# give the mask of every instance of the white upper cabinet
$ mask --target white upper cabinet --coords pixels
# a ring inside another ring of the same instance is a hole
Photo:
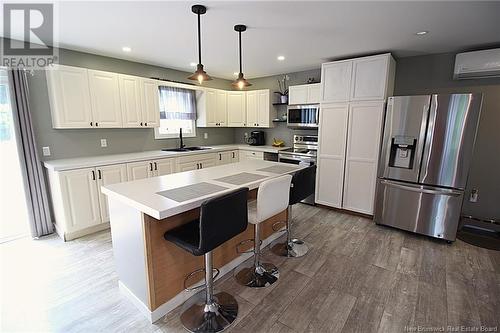
[[[306,104],[315,104],[320,103],[320,83],[314,83],[316,84],[311,84],[292,86],[289,87],[289,105]]]
[[[157,80],[149,79],[141,79],[141,93],[142,111],[143,127],[160,127],[160,116],[159,93],[159,86]]]
[[[217,90],[216,93],[216,108],[215,112],[216,116],[216,126],[222,127],[227,126],[227,91]]]
[[[382,55],[378,56],[368,57],[353,60],[353,66],[351,88],[351,101],[381,100],[385,100],[387,93],[388,79],[390,72],[390,68],[392,57],[389,55]]]
[[[247,92],[246,93],[246,123],[248,127],[253,127],[257,126],[258,118],[257,92],[258,91],[249,91]]]
[[[308,95],[307,104],[316,104],[320,103],[320,93],[321,83],[315,83],[313,84],[309,84],[308,87]]]
[[[47,72],[47,82],[51,108],[53,128],[100,128],[159,127],[159,100],[158,81],[141,77],[60,65],[53,65]]]
[[[275,110],[271,107],[270,100],[270,92],[269,88],[264,90],[257,90],[257,94],[258,116],[257,127],[271,127],[274,113],[271,111]]]
[[[288,103],[291,105],[301,104],[305,104],[307,103],[308,93],[308,89],[306,85],[300,85],[296,86],[290,86],[289,89],[289,98]]]
[[[227,92],[222,90],[207,88],[197,94],[197,127],[223,127],[227,126]]]
[[[321,82],[321,102],[326,103],[356,101],[366,101],[385,100],[387,96],[392,94],[394,82],[395,66],[395,62],[390,53],[379,55],[339,61],[322,64]]]
[[[246,114],[247,118],[246,127],[262,127],[267,128],[272,126],[272,119],[275,114],[274,110],[271,106],[270,99],[270,89],[265,89],[261,90],[247,91],[246,94]]]
[[[87,69],[60,65],[55,65],[46,71],[48,89],[51,111],[53,128],[91,128],[92,117],[89,86]]]
[[[352,68],[352,61],[342,61],[322,64],[321,77],[321,103],[341,102],[345,102],[349,101],[350,95]]]
[[[245,92],[237,91],[228,91],[227,94],[227,127],[244,127],[246,123],[246,115],[245,96]]]
[[[92,70],[88,70],[92,113],[95,124],[96,127],[111,128],[118,127],[122,127],[122,118],[119,87],[118,74],[109,72]]]
[[[144,125],[142,105],[141,88],[141,78],[133,76],[119,74],[119,87],[123,121],[123,127],[140,127]]]

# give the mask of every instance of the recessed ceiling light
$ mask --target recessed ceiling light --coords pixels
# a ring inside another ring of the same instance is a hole
[[[194,62],[191,62],[190,65],[191,67],[195,67],[198,65]]]
[[[277,60],[282,61],[286,60],[285,59],[285,56],[279,56],[278,55]]]
[[[418,31],[420,32],[416,32],[416,35],[420,36],[428,34],[428,31]]]
[[[131,52],[131,48],[126,46],[124,46],[123,48],[122,46],[122,51],[127,52]]]

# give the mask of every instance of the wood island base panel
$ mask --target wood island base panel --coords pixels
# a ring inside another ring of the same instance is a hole
[[[110,199],[110,209],[113,247],[114,255],[120,281],[120,289],[146,316],[152,322],[156,321],[192,296],[195,292],[186,292],[183,285],[185,277],[190,273],[203,267],[203,256],[194,256],[165,240],[163,236],[166,231],[189,222],[199,217],[199,208],[159,220],[142,213],[116,200]],[[213,253],[214,267],[220,269],[220,278],[250,257],[252,253],[241,254],[237,252],[236,247],[241,241],[254,238],[254,226],[249,224],[247,230],[215,249]],[[284,222],[288,219],[286,210],[261,223],[261,237],[264,247],[280,236],[280,232],[275,232],[271,226],[276,222]],[[199,274],[187,283],[193,284],[201,281],[203,274]],[[249,194],[249,200],[255,200],[257,190],[251,190]],[[247,247],[243,247],[239,250],[249,250],[252,246],[251,242]]]

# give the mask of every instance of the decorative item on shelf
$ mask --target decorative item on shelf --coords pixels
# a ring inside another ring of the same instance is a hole
[[[283,140],[279,139],[273,138],[273,141],[272,146],[275,147],[284,147],[285,144]]]
[[[197,69],[192,75],[187,78],[193,80],[197,80],[201,85],[204,81],[213,80],[204,70],[202,62],[201,41],[201,26],[200,15],[206,14],[206,7],[202,5],[193,5],[191,9],[193,13],[197,15],[198,25],[198,60]]]
[[[314,77],[311,77],[307,79],[307,84],[311,84],[318,83],[315,79]]]
[[[241,33],[245,31],[246,31],[246,25],[242,25],[240,24],[234,26],[234,30],[238,32],[239,36],[239,69],[238,78],[231,84],[235,87],[236,87],[241,90],[245,87],[246,87],[253,85],[249,83],[244,77],[244,75],[242,71],[242,56],[241,37]]]
[[[285,74],[282,78],[277,80],[278,84],[279,91],[274,93],[279,95],[279,99],[278,102],[282,104],[287,104],[288,102],[288,94],[289,90],[288,85],[289,76]]]

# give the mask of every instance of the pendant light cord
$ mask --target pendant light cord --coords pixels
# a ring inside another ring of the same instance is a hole
[[[240,71],[238,72],[242,73],[242,55],[241,38],[241,31],[239,31],[239,53]]]
[[[200,13],[197,14],[198,20],[198,48],[199,60],[198,64],[201,64],[201,26]]]

